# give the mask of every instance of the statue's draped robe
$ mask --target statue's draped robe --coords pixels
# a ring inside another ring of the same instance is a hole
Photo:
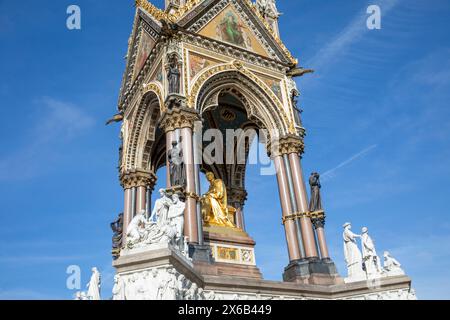
[[[170,66],[168,72],[169,92],[170,93],[179,93],[180,89],[180,71],[178,68],[178,66]]]
[[[92,275],[89,283],[88,288],[87,296],[92,300],[100,300],[100,275],[98,271],[94,271]]]
[[[142,214],[137,214],[132,220],[128,226],[127,237],[127,243],[135,243],[140,241],[143,234],[145,230],[146,220],[145,216]]]
[[[183,157],[182,151],[177,147],[174,148],[169,151],[170,174],[171,173],[170,177],[170,181],[172,186],[185,186],[185,180],[186,182],[184,166]]]
[[[168,212],[171,202],[171,200],[166,196],[163,197],[155,201],[154,210],[153,208],[152,218],[155,217],[158,225],[165,225],[168,219]]]
[[[207,223],[221,226],[234,227],[233,223],[229,220],[228,215],[228,210],[227,195],[225,185],[222,180],[216,178],[211,184],[208,192],[205,194],[203,202],[203,208],[204,218]]]
[[[168,214],[168,218],[170,221],[171,226],[173,227],[176,232],[176,239],[181,242],[179,244],[181,248],[182,246],[184,226],[184,217],[185,203],[184,203],[180,201],[179,202],[175,204],[175,202],[170,208]]]
[[[321,187],[319,178],[314,176],[310,176],[309,182],[311,187],[311,198],[310,202],[309,209],[311,212],[315,212],[323,210],[322,207],[322,203],[321,199],[320,190]]]
[[[113,296],[113,300],[125,300],[125,285],[123,279],[119,278],[115,284],[112,290]]]
[[[344,250],[345,260],[347,264],[348,268],[349,277],[359,274],[362,270],[362,258],[361,253],[357,245],[356,240],[356,236],[350,229],[345,229],[343,234],[344,246]]]
[[[363,233],[361,238],[362,242],[362,256],[364,259],[367,273],[374,273],[381,272],[381,268],[380,261],[377,255],[374,243],[372,239],[367,233]]]

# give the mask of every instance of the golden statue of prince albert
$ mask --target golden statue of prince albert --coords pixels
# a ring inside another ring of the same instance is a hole
[[[216,179],[212,172],[207,172],[206,177],[210,185],[208,192],[204,194],[201,198],[202,217],[206,225],[212,225],[226,227],[236,228],[234,222],[234,216],[231,214],[235,213],[235,209],[231,207],[228,207],[227,198],[227,191],[224,182],[220,179]]]

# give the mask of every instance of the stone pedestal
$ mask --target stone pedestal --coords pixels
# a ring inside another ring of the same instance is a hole
[[[368,281],[355,282],[350,284],[336,283],[332,285],[323,285],[307,284],[299,282],[287,282],[269,281],[256,278],[231,276],[224,274],[204,274],[197,266],[196,262],[192,263],[185,257],[168,245],[129,251],[124,253],[113,264],[122,287],[122,294],[115,294],[114,298],[118,300],[148,300],[153,299],[176,300],[301,300],[416,300],[415,291],[411,287],[411,280],[405,276],[379,278],[376,283]],[[307,274],[311,276],[322,275],[327,271],[332,274],[335,269],[324,261],[305,263],[298,262],[287,268],[286,275]]]
[[[328,285],[340,284],[345,283],[338,273],[335,264],[329,259],[302,259],[300,260],[292,261],[285,269],[283,276],[283,280],[286,282],[291,282],[305,284]]]
[[[209,247],[213,259],[211,263],[207,263],[194,259],[194,264],[196,269],[203,274],[214,275],[223,275],[247,278],[262,279],[262,274],[256,265],[255,250],[254,252],[255,242],[247,233],[242,230],[216,226],[204,226],[204,236],[205,246]]]

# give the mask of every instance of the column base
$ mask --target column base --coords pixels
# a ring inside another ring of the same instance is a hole
[[[327,285],[341,284],[345,282],[343,280],[339,275],[336,267],[334,263],[331,259],[326,259],[310,258],[308,259],[304,259],[293,261],[286,267],[282,277],[285,282],[292,282],[304,284]]]

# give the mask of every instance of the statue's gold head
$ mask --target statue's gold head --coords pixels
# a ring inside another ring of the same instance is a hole
[[[214,173],[211,172],[207,172],[206,175],[206,177],[208,181],[212,181],[216,178],[215,177]]]

